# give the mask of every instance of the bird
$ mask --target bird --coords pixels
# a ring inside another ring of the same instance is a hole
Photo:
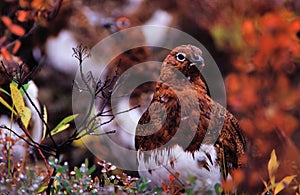
[[[238,121],[228,110],[215,101],[209,96],[208,87],[202,74],[201,73],[205,67],[202,51],[198,47],[191,45],[180,45],[171,51],[164,60],[160,72],[160,78],[155,87],[155,91],[150,104],[139,120],[138,124],[135,131],[135,148],[137,152],[138,169],[140,177],[151,179],[150,187],[161,186],[162,182],[168,183],[170,174],[176,177],[176,181],[180,186],[185,186],[189,176],[196,176],[196,186],[213,191],[215,183],[221,183],[223,178],[230,178],[230,174],[233,170],[245,167],[246,143],[243,132],[238,123]]]

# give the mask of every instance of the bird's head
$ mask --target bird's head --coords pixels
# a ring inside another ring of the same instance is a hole
[[[186,75],[190,75],[191,73],[201,71],[204,66],[204,61],[202,57],[202,52],[199,48],[192,45],[181,45],[172,50],[168,56],[166,58],[164,62],[169,64],[173,66],[179,70],[184,74]]]
[[[105,28],[109,30],[113,33],[129,28],[133,26],[132,21],[133,20],[128,18],[130,17],[123,16],[119,16],[121,17],[113,18],[109,18],[104,21],[102,25]]]

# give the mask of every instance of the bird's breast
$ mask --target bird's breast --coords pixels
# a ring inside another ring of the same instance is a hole
[[[202,144],[199,150],[198,150],[193,153],[186,151],[179,145],[175,145],[169,148],[157,149],[149,151],[138,151],[139,173],[141,177],[151,179],[151,186],[161,186],[162,182],[168,183],[170,174],[174,176],[179,174],[178,178],[175,179],[175,182],[182,186],[188,185],[188,178],[192,177],[196,177],[196,187],[200,189],[204,189],[211,190],[215,184],[221,182],[221,178],[220,167],[217,161],[217,156],[216,151],[213,145]]]

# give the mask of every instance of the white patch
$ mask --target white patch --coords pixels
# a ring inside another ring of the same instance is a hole
[[[186,120],[190,118],[189,116],[185,116],[181,118],[181,121]]]
[[[168,98],[164,97],[165,96],[160,96],[160,102],[165,103],[167,103],[169,101]]]
[[[96,12],[92,10],[88,7],[87,6],[83,6],[82,9],[83,12],[89,21],[90,24],[95,26],[103,24],[100,21],[101,18],[103,18],[103,15],[101,13],[97,12]]]
[[[24,157],[25,151],[25,142],[9,131],[10,130],[2,129],[0,127],[1,133],[1,139],[3,139],[6,137],[10,137],[10,136],[15,140],[17,140],[12,148],[11,154],[14,159],[15,160],[19,160]],[[10,119],[9,117],[5,115],[1,115],[0,118],[0,125],[3,126],[10,128]],[[12,124],[11,129],[17,134],[21,136],[22,135],[24,135],[24,133],[17,123],[16,122],[12,122]],[[0,156],[2,156],[2,153],[0,153]],[[0,146],[2,147],[2,143]]]
[[[159,151],[155,150],[151,151],[151,156],[144,162],[144,152],[138,151],[139,174],[143,178],[147,178],[151,179],[151,187],[157,186],[161,186],[161,183],[164,182],[168,183],[170,174],[174,174],[177,172],[180,174],[178,179],[186,186],[189,176],[196,176],[196,189],[201,189],[210,190],[214,193],[214,185],[217,183],[221,183],[221,176],[220,167],[217,163],[217,155],[215,149],[213,145],[207,145],[203,144],[198,151],[194,152],[194,158],[191,153],[185,152],[181,146],[175,145],[169,152],[165,149]],[[207,163],[207,167],[210,171],[203,167],[198,164],[198,160],[202,161],[204,159]],[[209,154],[211,158],[211,162],[207,155]]]
[[[159,10],[157,10],[153,15],[145,24],[146,25],[165,26],[170,26],[170,22],[171,23],[173,18],[170,14],[165,11]],[[162,29],[159,34],[148,28],[148,30],[144,29],[143,32],[145,36],[147,45],[160,45],[165,39],[167,35],[168,37],[168,28],[167,28],[163,31]]]
[[[54,68],[62,72],[69,74],[74,75],[78,68],[78,61],[72,56],[73,52],[72,48],[75,48],[78,44],[71,32],[66,30],[62,30],[58,35],[57,37],[52,37],[47,40],[45,48],[46,48],[47,59]]]
[[[32,102],[35,106],[35,107],[32,105],[29,99],[26,95],[24,95],[24,99],[26,103],[26,104],[30,109],[32,114],[31,119],[31,121],[33,121],[31,132],[32,139],[37,142],[38,142],[41,140],[42,134],[42,129],[43,125],[39,115],[38,112],[41,113],[41,109],[40,104],[38,100],[38,88],[34,82],[32,81],[30,81],[28,82],[29,86],[27,92]],[[35,108],[36,106],[37,110]]]

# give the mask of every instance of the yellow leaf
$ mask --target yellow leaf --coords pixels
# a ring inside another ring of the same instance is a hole
[[[277,161],[277,157],[274,149],[271,154],[270,161],[269,159],[268,166],[268,170],[270,182],[273,187],[275,184],[275,175],[279,166],[279,162]]]
[[[14,112],[12,113],[16,115],[17,114],[13,108],[1,97],[0,98],[0,103],[1,103],[12,112]]]
[[[51,130],[50,134],[53,135],[54,135],[68,128],[69,126],[69,122],[75,119],[78,115],[79,114],[75,114],[64,118],[53,130]]]
[[[262,194],[266,194],[266,191],[267,193],[270,189],[266,181],[264,180],[262,180],[263,184],[264,184],[265,188]]]
[[[72,143],[72,145],[76,147],[83,148],[85,147],[85,145],[81,139],[77,139],[79,140],[74,140]]]
[[[31,118],[31,110],[27,107],[25,105],[23,97],[20,91],[15,85],[11,83],[10,85],[11,95],[12,100],[14,107],[15,107],[18,114],[21,119],[22,123],[27,129]]]
[[[53,135],[57,134],[57,133],[61,132],[66,129],[71,125],[69,124],[62,124],[62,125],[55,130],[56,131],[51,131],[50,134]]]
[[[263,183],[266,189],[268,188],[268,185],[266,181],[264,180],[262,180]]]
[[[43,118],[45,123],[49,122],[48,121],[48,115],[46,106],[44,104],[43,109]],[[46,133],[47,129],[46,125],[43,123],[43,130],[42,139],[40,140],[44,140],[45,136],[46,138]]]
[[[277,194],[290,184],[292,181],[296,176],[297,175],[293,175],[291,176],[287,176],[280,181],[276,186],[274,191],[274,195],[275,195]]]

